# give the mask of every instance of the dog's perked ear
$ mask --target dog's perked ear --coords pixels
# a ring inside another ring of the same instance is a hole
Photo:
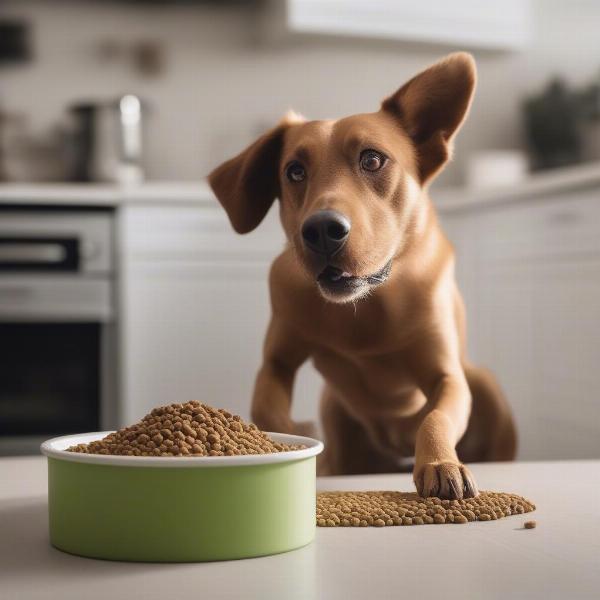
[[[240,154],[224,163],[212,171],[208,177],[209,183],[218,200],[224,208],[235,231],[242,234],[252,231],[261,223],[279,192],[278,171],[284,133],[290,123],[284,121],[263,135]]]
[[[415,145],[417,151],[420,181],[424,184],[437,174],[450,157],[452,150],[452,140],[466,117],[472,100],[476,82],[476,68],[474,59],[469,53],[459,52],[450,55],[414,77],[390,97],[383,101],[381,109],[392,113],[398,118]]]

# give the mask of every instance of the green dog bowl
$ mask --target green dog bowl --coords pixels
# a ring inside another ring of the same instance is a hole
[[[140,457],[95,455],[67,452],[66,448],[106,437],[107,431],[55,438],[43,443],[40,450],[48,457],[48,481],[50,541],[53,546],[68,553],[97,558],[128,561],[183,562],[235,559],[280,553],[304,546],[314,540],[316,509],[316,457],[323,449],[322,443],[311,438],[273,433],[269,435],[277,442],[306,445],[305,449],[271,454],[215,457]]]

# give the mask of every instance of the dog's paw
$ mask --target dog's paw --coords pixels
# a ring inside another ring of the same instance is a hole
[[[293,428],[293,434],[301,436],[314,438],[318,437],[317,428],[315,422],[311,421],[304,421],[300,422],[295,422]]]
[[[293,434],[301,436],[314,438],[317,437],[317,428],[315,422],[311,421],[303,421],[299,422],[295,422],[293,429]]]
[[[436,462],[434,463],[427,463],[417,470],[415,470],[414,479],[418,494],[422,497],[428,497],[433,496],[445,499],[458,499],[474,497],[478,495],[478,490],[474,479],[469,469],[464,465],[460,463],[448,462]]]

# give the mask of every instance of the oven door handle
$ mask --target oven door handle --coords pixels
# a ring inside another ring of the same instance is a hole
[[[24,236],[20,237],[0,235],[0,272],[64,271],[69,272],[79,271],[80,255],[80,244],[78,238],[68,237],[38,237]]]
[[[10,262],[27,263],[54,263],[64,261],[67,254],[65,247],[58,243],[41,243],[37,244],[19,243],[0,243],[0,263]]]

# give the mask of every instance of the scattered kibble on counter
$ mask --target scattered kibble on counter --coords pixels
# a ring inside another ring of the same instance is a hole
[[[451,523],[462,524],[472,521],[490,521],[517,514],[523,514],[535,510],[535,505],[521,496],[507,493],[483,491],[475,498],[456,500],[442,500],[436,497],[422,498],[415,493],[407,493],[391,491],[368,491],[364,492],[320,492],[317,496],[317,525],[323,527],[353,527],[437,524]]]

